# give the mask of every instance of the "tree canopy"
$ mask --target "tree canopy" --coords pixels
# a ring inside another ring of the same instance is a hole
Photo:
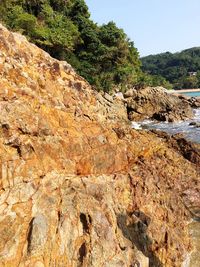
[[[178,53],[170,53],[168,52],[160,54],[147,56],[141,59],[143,65],[142,67],[143,71],[149,74],[154,75],[159,75],[163,77],[172,84],[175,89],[188,88],[200,88],[200,50],[199,46],[194,48],[188,49]]]
[[[141,63],[138,51],[122,29],[118,28],[114,22],[109,22],[106,24],[99,26],[90,19],[90,14],[87,6],[84,0],[1,0],[0,5],[1,21],[9,28],[22,33],[27,36],[29,40],[48,52],[55,58],[68,61],[77,71],[81,75],[89,81],[96,89],[108,91],[117,87],[119,90],[124,90],[130,85],[147,85],[168,84],[165,79],[157,75],[151,76],[143,73],[141,70]]]

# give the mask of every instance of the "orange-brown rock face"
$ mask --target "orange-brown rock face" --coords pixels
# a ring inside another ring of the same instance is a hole
[[[11,33],[2,26],[0,26],[0,181],[0,266],[11,267],[15,266],[46,267],[105,266],[109,267],[152,266],[180,266],[190,248],[187,230],[188,213],[182,197],[183,192],[188,199],[192,198],[192,189],[196,188],[195,195],[199,193],[198,189],[199,173],[198,166],[185,159],[173,146],[169,147],[165,140],[151,133],[132,130],[128,124],[126,110],[122,102],[92,91],[88,83],[78,76],[68,64],[51,58],[48,54],[31,44],[21,35]]]
[[[193,112],[192,107],[198,107],[198,101],[188,101],[185,97],[179,96],[175,94],[170,93],[165,89],[161,87],[147,87],[139,90],[131,89],[124,94],[127,104],[128,115],[130,120],[135,121],[139,121],[143,120],[147,118],[152,119],[159,121],[173,122],[178,121],[186,120],[191,118],[194,116]]]

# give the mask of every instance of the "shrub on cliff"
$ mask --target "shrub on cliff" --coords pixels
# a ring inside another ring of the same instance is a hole
[[[2,0],[0,3],[1,20],[10,28],[21,32],[27,36],[32,42],[36,44],[56,58],[62,60],[66,60],[85,78],[98,89],[102,89],[108,92],[116,87],[119,89],[124,90],[130,85],[142,84],[143,75],[140,69],[141,65],[138,52],[123,30],[118,28],[114,22],[110,22],[101,26],[99,26],[90,19],[90,14],[87,6],[84,0]],[[146,82],[150,85],[154,81],[155,85],[156,79],[149,76]]]
[[[32,41],[58,59],[66,60],[85,78],[98,89],[103,88],[106,92],[112,88],[117,87],[124,88],[126,83],[135,83],[137,75],[140,68],[140,62],[137,50],[127,37],[123,30],[118,28],[113,21],[101,26],[99,26],[92,21],[87,6],[83,0],[6,0],[2,0],[0,4],[0,11],[2,15],[1,19],[9,28],[20,31],[24,34]]]

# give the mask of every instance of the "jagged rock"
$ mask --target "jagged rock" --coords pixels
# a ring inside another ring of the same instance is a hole
[[[132,97],[136,97],[137,95],[137,90],[135,89],[130,89],[124,93],[124,97],[127,98]]]
[[[113,97],[116,99],[116,98],[120,100],[124,101],[124,96],[122,92],[116,92]]]
[[[197,128],[199,128],[200,127],[200,123],[196,122],[192,122],[188,125],[190,126],[193,126]]]
[[[199,175],[197,151],[187,158],[187,151],[183,151],[180,142],[179,147],[171,145],[163,138],[151,132],[133,130],[128,123],[126,109],[122,101],[113,98],[113,103],[109,101],[101,94],[93,91],[87,82],[76,74],[70,65],[56,60],[18,34],[13,34],[0,25],[0,196],[0,267],[18,266],[22,267],[85,266],[90,267],[94,266],[121,267],[140,266],[144,267],[153,266],[180,267],[191,248],[187,228],[191,216],[183,201],[183,193],[187,191],[191,200],[194,195],[192,189],[196,187],[195,196],[199,193]]]
[[[30,223],[28,234],[28,238],[27,253],[30,254],[41,253],[41,248],[42,250],[44,246],[45,248],[45,244],[47,240],[47,236],[48,228],[47,221],[44,215],[40,214],[36,216],[35,216]]]
[[[197,122],[192,122],[188,124],[190,125],[188,126],[195,126]]]
[[[188,103],[192,106],[190,107],[196,108],[200,108],[200,98],[198,97],[191,97],[188,99]]]
[[[154,119],[160,121],[167,121],[171,122],[183,120],[193,117],[193,112],[191,107],[189,103],[184,99],[182,99],[175,95],[169,93],[164,89],[159,87],[155,88],[148,87],[148,88],[137,90],[131,91],[132,93],[127,92],[129,97],[127,99],[127,105],[128,115],[129,119],[135,121],[142,120],[148,118]]]
[[[114,102],[113,99],[113,97],[107,93],[105,93],[104,96],[104,98],[108,101],[112,103]]]

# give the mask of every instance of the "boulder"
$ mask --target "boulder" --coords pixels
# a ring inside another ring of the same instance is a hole
[[[200,128],[200,122],[192,122],[188,125],[191,126],[193,126],[197,128]]]
[[[149,87],[147,88],[138,90],[134,90],[134,94],[128,93],[126,100],[127,102],[127,106],[128,116],[130,120],[143,120],[147,118],[154,119],[160,121],[165,121],[172,122],[184,120],[188,119],[193,117],[193,111],[188,101],[184,98],[180,98],[177,96],[169,93],[163,88],[159,87],[153,88]]]
[[[200,98],[198,97],[192,97],[188,99],[188,101],[191,106],[191,107],[196,108],[200,108]]]
[[[124,98],[135,97],[137,94],[137,90],[133,88],[131,89],[130,89],[124,93]]]

